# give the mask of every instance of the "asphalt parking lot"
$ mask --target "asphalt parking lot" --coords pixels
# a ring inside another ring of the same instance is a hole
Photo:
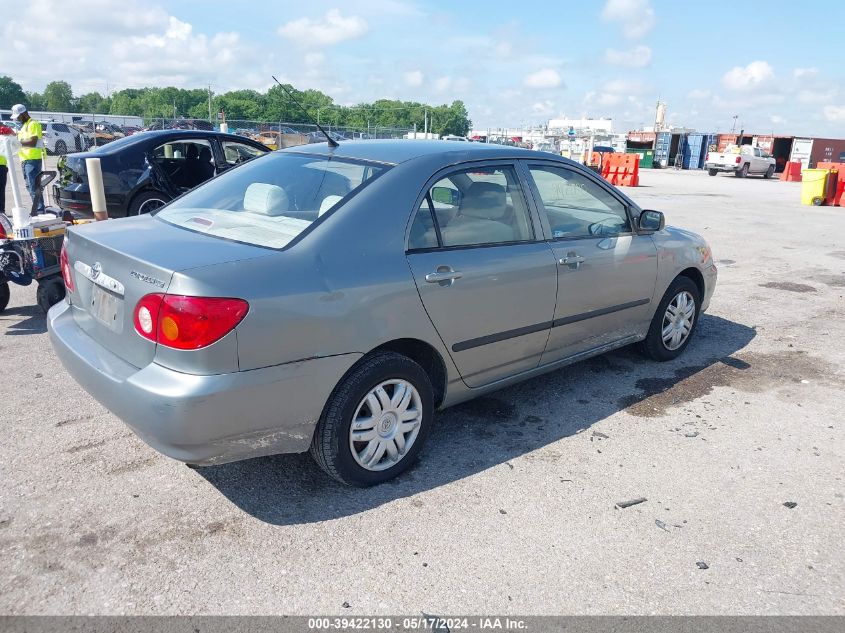
[[[713,302],[686,354],[674,361],[657,365],[626,349],[573,366],[440,413],[419,465],[396,481],[366,491],[336,485],[304,455],[279,456],[195,470],[153,452],[74,383],[53,354],[33,288],[13,287],[11,305],[0,317],[0,419],[0,612],[7,614],[460,614],[845,614],[845,396],[845,208],[799,206],[800,184],[648,169],[630,195],[645,207],[665,211],[669,223],[703,233],[713,248],[720,276]],[[638,498],[646,501],[620,510],[615,503]]]

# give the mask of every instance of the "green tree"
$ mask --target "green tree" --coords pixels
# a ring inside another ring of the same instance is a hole
[[[10,77],[6,76],[0,76],[0,107],[5,108],[11,108],[12,105],[25,102],[26,96],[21,86]]]
[[[67,112],[72,110],[73,98],[73,94],[70,84],[64,81],[54,81],[47,84],[44,93],[44,99],[46,103],[46,110],[55,112]]]
[[[111,104],[110,99],[104,97],[97,92],[91,92],[77,98],[74,108],[77,112],[86,113],[105,114],[109,113]]]
[[[25,97],[24,104],[27,105],[28,109],[35,111],[46,110],[46,100],[42,94],[35,92],[25,92]]]

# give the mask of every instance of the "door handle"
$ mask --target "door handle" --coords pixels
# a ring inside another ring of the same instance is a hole
[[[576,266],[585,261],[584,257],[574,254],[570,254],[558,260],[559,265],[576,265]]]
[[[429,273],[425,276],[425,281],[429,283],[440,283],[446,285],[451,285],[452,282],[463,277],[463,273],[459,271],[455,271],[447,267],[440,267],[437,272]]]

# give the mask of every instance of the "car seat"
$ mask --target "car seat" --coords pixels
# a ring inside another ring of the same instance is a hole
[[[265,183],[252,183],[247,188],[245,192],[243,205],[246,212],[273,217],[283,215],[289,210],[289,199],[285,189],[279,186]]]
[[[518,239],[513,227],[502,221],[507,212],[507,198],[505,188],[499,184],[487,182],[474,182],[467,190],[462,199],[456,217],[446,226],[441,228],[444,245],[475,244],[509,242]]]

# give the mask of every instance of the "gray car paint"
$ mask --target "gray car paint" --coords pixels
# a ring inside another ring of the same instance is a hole
[[[306,451],[313,429],[332,390],[360,357],[381,346],[408,339],[428,344],[440,358],[444,374],[442,406],[448,406],[563,365],[644,338],[655,306],[673,279],[685,268],[697,269],[706,281],[703,308],[708,305],[717,274],[705,242],[698,235],[674,229],[632,236],[653,250],[647,259],[656,265],[648,306],[577,322],[566,336],[592,341],[587,350],[564,344],[553,350],[544,346],[553,328],[477,348],[471,355],[453,351],[454,339],[463,336],[482,336],[554,319],[560,312],[555,309],[558,244],[549,240],[549,228],[533,195],[527,195],[538,238],[530,244],[405,254],[411,218],[432,178],[444,170],[481,161],[506,161],[516,165],[525,179],[524,161],[537,162],[537,153],[510,147],[418,141],[356,141],[332,150],[325,143],[282,152],[332,155],[387,163],[395,166],[314,224],[301,239],[279,252],[186,231],[150,216],[71,228],[67,241],[70,261],[101,262],[103,272],[126,284],[124,318],[120,333],[104,327],[83,307],[91,281],[76,275],[77,289],[51,310],[48,321],[52,341],[69,372],[93,395],[156,449],[177,459],[200,464],[230,461],[260,454]],[[135,333],[130,319],[135,304],[144,293],[165,291],[174,294],[244,297],[250,304],[249,313],[233,332],[205,350],[181,351],[154,344]],[[625,304],[625,282],[597,280],[572,287],[582,293],[590,286],[594,292],[581,307]],[[420,281],[427,267],[459,262],[471,273],[448,288]],[[641,210],[631,200],[572,161],[543,156],[543,160],[583,172],[624,201],[635,224]],[[534,260],[523,265],[523,275],[541,274],[536,281],[507,268],[508,249],[532,251]],[[461,335],[450,333],[449,304],[456,305]],[[496,298],[524,309],[493,314]],[[426,313],[426,295],[440,302],[441,317]],[[470,312],[475,301],[486,307],[487,316]],[[150,283],[146,277],[164,281],[164,289]],[[455,303],[434,297],[458,297]]]

